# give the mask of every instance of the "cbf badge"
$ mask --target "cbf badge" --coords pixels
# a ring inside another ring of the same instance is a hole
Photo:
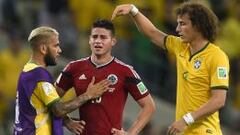
[[[194,68],[197,69],[199,69],[201,65],[201,61],[200,60],[196,60],[194,64]]]
[[[109,74],[107,78],[111,83],[111,85],[113,85],[117,83],[118,81],[118,79],[116,75],[112,74],[110,74],[110,76]]]

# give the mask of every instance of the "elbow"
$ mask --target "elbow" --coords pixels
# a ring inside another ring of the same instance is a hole
[[[149,106],[149,112],[153,115],[156,111],[156,106],[154,101],[152,101],[152,102]]]
[[[147,103],[142,106],[143,111],[150,117],[154,114],[156,110],[156,106],[153,100],[152,99],[148,101],[151,101]]]
[[[66,113],[64,112],[66,111],[62,111],[64,110],[60,107],[62,106],[60,102],[58,102],[56,103],[51,106],[51,110],[53,114],[57,117],[64,117]]]
[[[217,108],[216,109],[218,110],[224,107],[225,105],[225,100],[221,100],[223,99],[219,100],[216,102],[215,103],[215,104]]]
[[[225,100],[220,102],[219,103],[218,105],[219,109],[220,109],[224,107],[225,105]]]
[[[156,28],[152,28],[154,29],[149,30],[149,34],[148,34],[150,39],[153,40],[156,34],[157,36],[159,32],[160,31]]]
[[[153,101],[152,109],[152,113],[155,113],[156,111],[156,106],[154,102]]]
[[[65,113],[63,113],[60,111],[53,111],[53,114],[57,117],[64,117],[65,115]]]

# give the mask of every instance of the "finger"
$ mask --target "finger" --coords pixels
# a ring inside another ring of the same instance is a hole
[[[111,131],[111,133],[115,134],[117,131],[117,129],[116,128],[112,128]]]
[[[175,135],[176,134],[176,130],[175,129],[171,129],[170,131],[170,135]]]
[[[80,122],[81,125],[86,125],[86,122],[82,120]]]
[[[171,135],[171,127],[168,127],[167,135]]]
[[[112,15],[111,20],[111,21],[115,18],[118,11],[118,7],[116,7]]]
[[[84,129],[84,125],[78,124],[76,126],[77,129],[82,129],[80,130]]]
[[[107,87],[111,84],[111,82],[105,79],[106,80],[102,80],[98,85],[100,89],[101,88],[108,86]]]
[[[93,85],[95,81],[95,77],[92,77],[92,79],[90,83],[92,85]]]
[[[83,132],[84,128],[85,127],[79,124],[76,124],[73,129],[74,131],[74,133],[81,134]]]
[[[80,135],[82,133],[76,129],[72,129],[74,130],[72,132],[78,135]]]
[[[83,133],[83,129],[78,128],[77,131],[79,135],[82,133]]]
[[[103,79],[105,80],[102,80],[99,82],[94,85],[96,86],[103,86],[104,84],[105,82],[106,84],[107,79]]]
[[[113,21],[116,16],[116,13],[114,11],[111,17],[111,21]],[[114,10],[115,11],[115,10]]]
[[[98,88],[100,92],[104,92],[108,90],[109,90],[109,85],[107,84],[103,85],[98,87]]]
[[[171,127],[169,130],[169,135],[173,135],[173,129]]]

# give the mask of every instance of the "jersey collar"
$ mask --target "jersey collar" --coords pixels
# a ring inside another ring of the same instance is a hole
[[[201,49],[195,53],[191,55],[190,56],[189,60],[190,62],[192,58],[201,52],[205,50],[208,46],[210,42],[207,42],[205,46]],[[190,51],[190,50],[189,49],[189,51]]]
[[[90,62],[97,68],[100,68],[105,66],[111,63],[115,58],[116,57],[112,57],[108,62],[102,64],[98,64],[94,62],[93,63],[92,57],[89,57]]]

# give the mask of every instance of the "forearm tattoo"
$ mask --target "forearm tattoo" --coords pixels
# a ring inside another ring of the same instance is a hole
[[[52,106],[52,110],[56,116],[64,116],[66,114],[71,112],[75,110],[85,103],[90,99],[87,95],[83,94],[83,95],[77,97],[69,101],[65,102],[61,102],[59,101],[53,104]]]

